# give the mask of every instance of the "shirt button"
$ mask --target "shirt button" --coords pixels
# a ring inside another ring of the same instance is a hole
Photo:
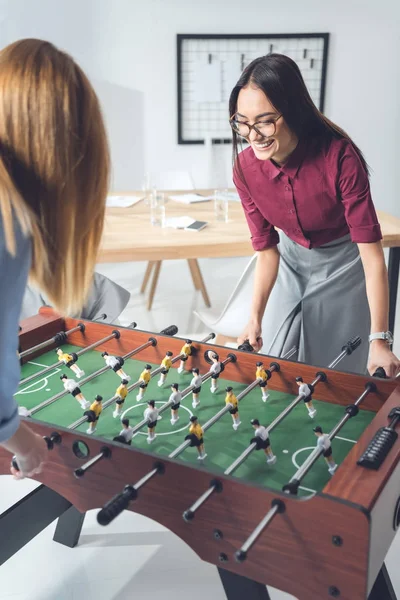
[[[287,184],[285,187],[286,192],[287,191],[291,190],[290,189],[290,188]]]

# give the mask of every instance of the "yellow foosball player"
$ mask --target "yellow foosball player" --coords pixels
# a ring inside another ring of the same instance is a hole
[[[171,357],[174,355],[171,351],[167,351],[165,356],[162,361],[161,364],[162,369],[159,381],[158,382],[158,386],[160,387],[165,383],[166,377],[169,371],[172,366],[172,362]]]
[[[267,457],[267,463],[272,464],[276,463],[277,459],[272,450],[270,443],[269,436],[267,428],[261,425],[258,419],[252,419],[251,424],[255,432],[255,437],[251,439],[251,443],[257,443],[257,450],[264,450]]]
[[[143,398],[146,390],[151,378],[151,370],[152,368],[150,364],[146,364],[145,368],[144,369],[141,373],[138,381],[140,382],[139,392],[136,397],[136,401],[141,401]]]
[[[204,460],[207,455],[205,452],[203,436],[204,434],[202,427],[200,425],[196,416],[192,416],[190,419],[191,424],[189,427],[189,434],[184,438],[191,441],[191,446],[196,446],[198,453],[198,460]]]
[[[60,376],[60,378],[63,384],[65,390],[69,392],[80,404],[82,409],[85,410],[89,408],[90,404],[84,397],[78,384],[74,379],[66,377],[68,376],[64,374]]]
[[[147,441],[149,444],[153,442],[156,436],[155,431],[158,419],[159,413],[158,409],[155,406],[155,401],[151,399],[148,403],[148,407],[144,412],[144,417],[148,422],[148,434]]]
[[[188,358],[192,353],[192,344],[193,344],[192,340],[188,339],[186,339],[186,341],[184,345],[181,349],[181,359],[180,364],[177,370],[177,372],[181,374],[184,370],[185,364],[188,359]]]
[[[62,348],[57,348],[56,351],[59,361],[63,363],[66,367],[71,369],[75,373],[78,378],[80,378],[85,375],[85,372],[76,364],[78,359],[77,355],[74,353],[68,354],[70,353],[63,352]]]
[[[257,369],[256,370],[256,379],[260,380],[259,381],[259,383],[262,393],[262,402],[266,402],[269,396],[269,393],[267,389],[268,385],[268,376],[266,370],[265,370],[263,362],[259,361],[256,364]]]
[[[101,395],[96,395],[94,401],[91,405],[89,410],[83,414],[87,417],[90,424],[87,433],[92,435],[96,430],[98,421],[103,408],[102,405],[102,401],[103,399]]]
[[[232,416],[233,422],[233,427],[236,431],[241,423],[239,414],[238,409],[238,400],[236,396],[233,392],[233,388],[229,385],[226,389],[226,393],[225,402],[230,408],[229,412]]]
[[[329,474],[333,475],[337,468],[337,464],[335,462],[333,457],[332,452],[331,442],[328,434],[324,433],[320,426],[316,426],[313,430],[318,439],[317,442],[317,447],[323,451],[323,456],[328,466]]]
[[[122,379],[121,383],[116,390],[115,394],[116,398],[116,405],[115,409],[113,413],[113,417],[116,418],[120,416],[125,400],[128,394],[128,380]]]

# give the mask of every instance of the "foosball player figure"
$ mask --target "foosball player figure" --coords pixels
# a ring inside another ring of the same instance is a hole
[[[155,405],[155,401],[151,399],[148,403],[148,408],[144,412],[144,417],[148,422],[148,434],[147,441],[149,444],[153,442],[156,436],[155,432],[155,428],[157,424],[158,416],[159,412]]]
[[[124,364],[124,359],[121,357],[117,357],[109,354],[106,351],[101,354],[107,366],[113,370],[121,379],[125,379],[130,381],[131,377],[125,373],[122,368]]]
[[[120,416],[123,405],[128,394],[128,379],[122,379],[121,383],[116,390],[115,394],[116,400],[116,405],[115,409],[113,413],[113,417],[116,418]]]
[[[251,439],[251,443],[257,443],[257,450],[263,449],[267,457],[267,464],[275,464],[277,460],[276,456],[273,453],[270,444],[269,436],[267,428],[261,425],[260,424],[258,419],[252,419],[251,424],[255,431],[255,437]]]
[[[161,387],[164,383],[167,375],[169,371],[172,366],[172,362],[171,358],[173,354],[171,351],[167,351],[166,354],[161,363],[161,367],[162,367],[160,378],[158,382],[158,386]]]
[[[192,407],[195,408],[200,405],[199,395],[201,390],[202,382],[202,378],[199,374],[199,369],[197,368],[193,368],[192,371],[193,378],[190,384],[190,386],[194,386],[192,391],[193,399],[192,403]]]
[[[241,423],[239,414],[238,409],[238,400],[236,396],[233,392],[233,388],[230,386],[226,387],[226,392],[225,403],[231,407],[229,411],[232,416],[233,422],[233,426],[234,430],[238,430],[237,429]]]
[[[171,406],[171,425],[174,425],[179,419],[178,411],[179,409],[182,398],[182,394],[179,391],[179,387],[177,383],[171,384],[171,394],[168,400],[172,403]]]
[[[103,399],[101,395],[96,395],[94,402],[90,405],[90,409],[83,414],[87,417],[90,424],[87,433],[92,435],[96,430],[96,426],[103,408],[102,405],[102,401]]]
[[[140,387],[138,395],[137,394],[136,399],[137,401],[141,401],[143,398],[147,387],[150,381],[151,377],[151,372],[152,368],[151,365],[147,364],[146,365],[144,369],[141,373],[138,381],[140,382]]]
[[[181,361],[179,366],[177,370],[177,372],[181,374],[184,371],[185,363],[188,359],[188,358],[192,353],[192,344],[193,344],[192,340],[188,339],[187,339],[184,345],[181,350]]]
[[[63,384],[65,390],[71,394],[80,404],[82,409],[85,410],[89,408],[90,404],[83,395],[79,386],[75,380],[67,377],[64,373],[60,378]]]
[[[210,389],[211,393],[215,393],[217,391],[218,387],[217,379],[218,379],[220,374],[222,370],[222,366],[221,363],[218,358],[215,354],[211,354],[210,357],[213,363],[210,368],[209,371],[211,374],[211,387]]]
[[[134,428],[129,425],[129,419],[125,418],[121,421],[123,427],[119,435],[124,441],[127,445],[131,445],[131,441],[133,436],[133,429]]]
[[[302,377],[296,377],[296,382],[299,388],[299,393],[304,395],[303,401],[308,411],[310,418],[314,418],[317,411],[314,407],[312,401],[312,388],[308,385],[304,383]]]
[[[316,426],[313,430],[318,439],[317,442],[317,447],[323,451],[323,456],[328,466],[329,474],[333,475],[338,466],[335,462],[332,455],[332,451],[331,442],[328,434],[324,433],[320,426]]]
[[[268,390],[267,390],[268,375],[264,367],[263,362],[259,361],[256,364],[257,369],[256,370],[256,379],[259,380],[259,384],[262,392],[262,402],[266,402],[269,396]]]
[[[63,363],[66,367],[70,368],[76,375],[79,378],[85,375],[85,373],[76,363],[78,358],[75,353],[71,354],[64,352],[61,348],[57,348],[56,351],[59,361]]]
[[[191,446],[196,446],[198,453],[198,460],[204,460],[207,455],[204,448],[204,442],[203,438],[204,434],[202,427],[200,425],[196,416],[192,416],[190,419],[189,434],[184,438],[191,441]]]

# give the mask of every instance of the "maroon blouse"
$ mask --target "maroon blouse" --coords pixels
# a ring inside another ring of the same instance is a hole
[[[361,243],[376,242],[383,238],[371,197],[368,177],[358,156],[350,142],[345,139],[334,139],[323,146],[315,141],[300,141],[286,163],[280,167],[270,160],[263,161],[256,158],[251,146],[238,155],[248,190],[235,169],[233,179],[241,200],[251,234],[253,248],[257,251],[278,245],[279,237],[276,226],[295,242],[307,248],[317,247],[344,236],[350,232],[352,242]]]

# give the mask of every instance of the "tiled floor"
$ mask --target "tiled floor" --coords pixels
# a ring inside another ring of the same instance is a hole
[[[95,519],[95,511],[91,511],[86,517],[80,542],[77,548],[71,550],[53,542],[54,523],[0,568],[0,600],[126,600],[137,597],[143,600],[179,600],[189,598],[193,600],[224,600],[224,595],[215,567],[202,562],[187,545],[156,523],[130,512],[125,513],[106,529],[100,528]],[[152,313],[146,311],[144,298],[137,293],[145,268],[144,263],[113,265],[103,265],[98,269],[132,291],[132,298],[121,319],[123,325],[135,320],[140,328],[155,331],[173,323],[179,325],[180,335],[189,335],[199,339],[205,331],[192,314],[193,308],[203,303],[193,290],[187,266],[183,261],[164,262]],[[248,259],[216,259],[200,261],[212,302],[222,306]],[[0,514],[36,485],[30,481],[16,482],[7,476],[0,479]],[[396,591],[400,599],[400,574],[399,570],[400,538],[398,534],[386,561]],[[293,597],[270,589],[271,600],[288,600]],[[400,343],[395,349],[400,355]]]

